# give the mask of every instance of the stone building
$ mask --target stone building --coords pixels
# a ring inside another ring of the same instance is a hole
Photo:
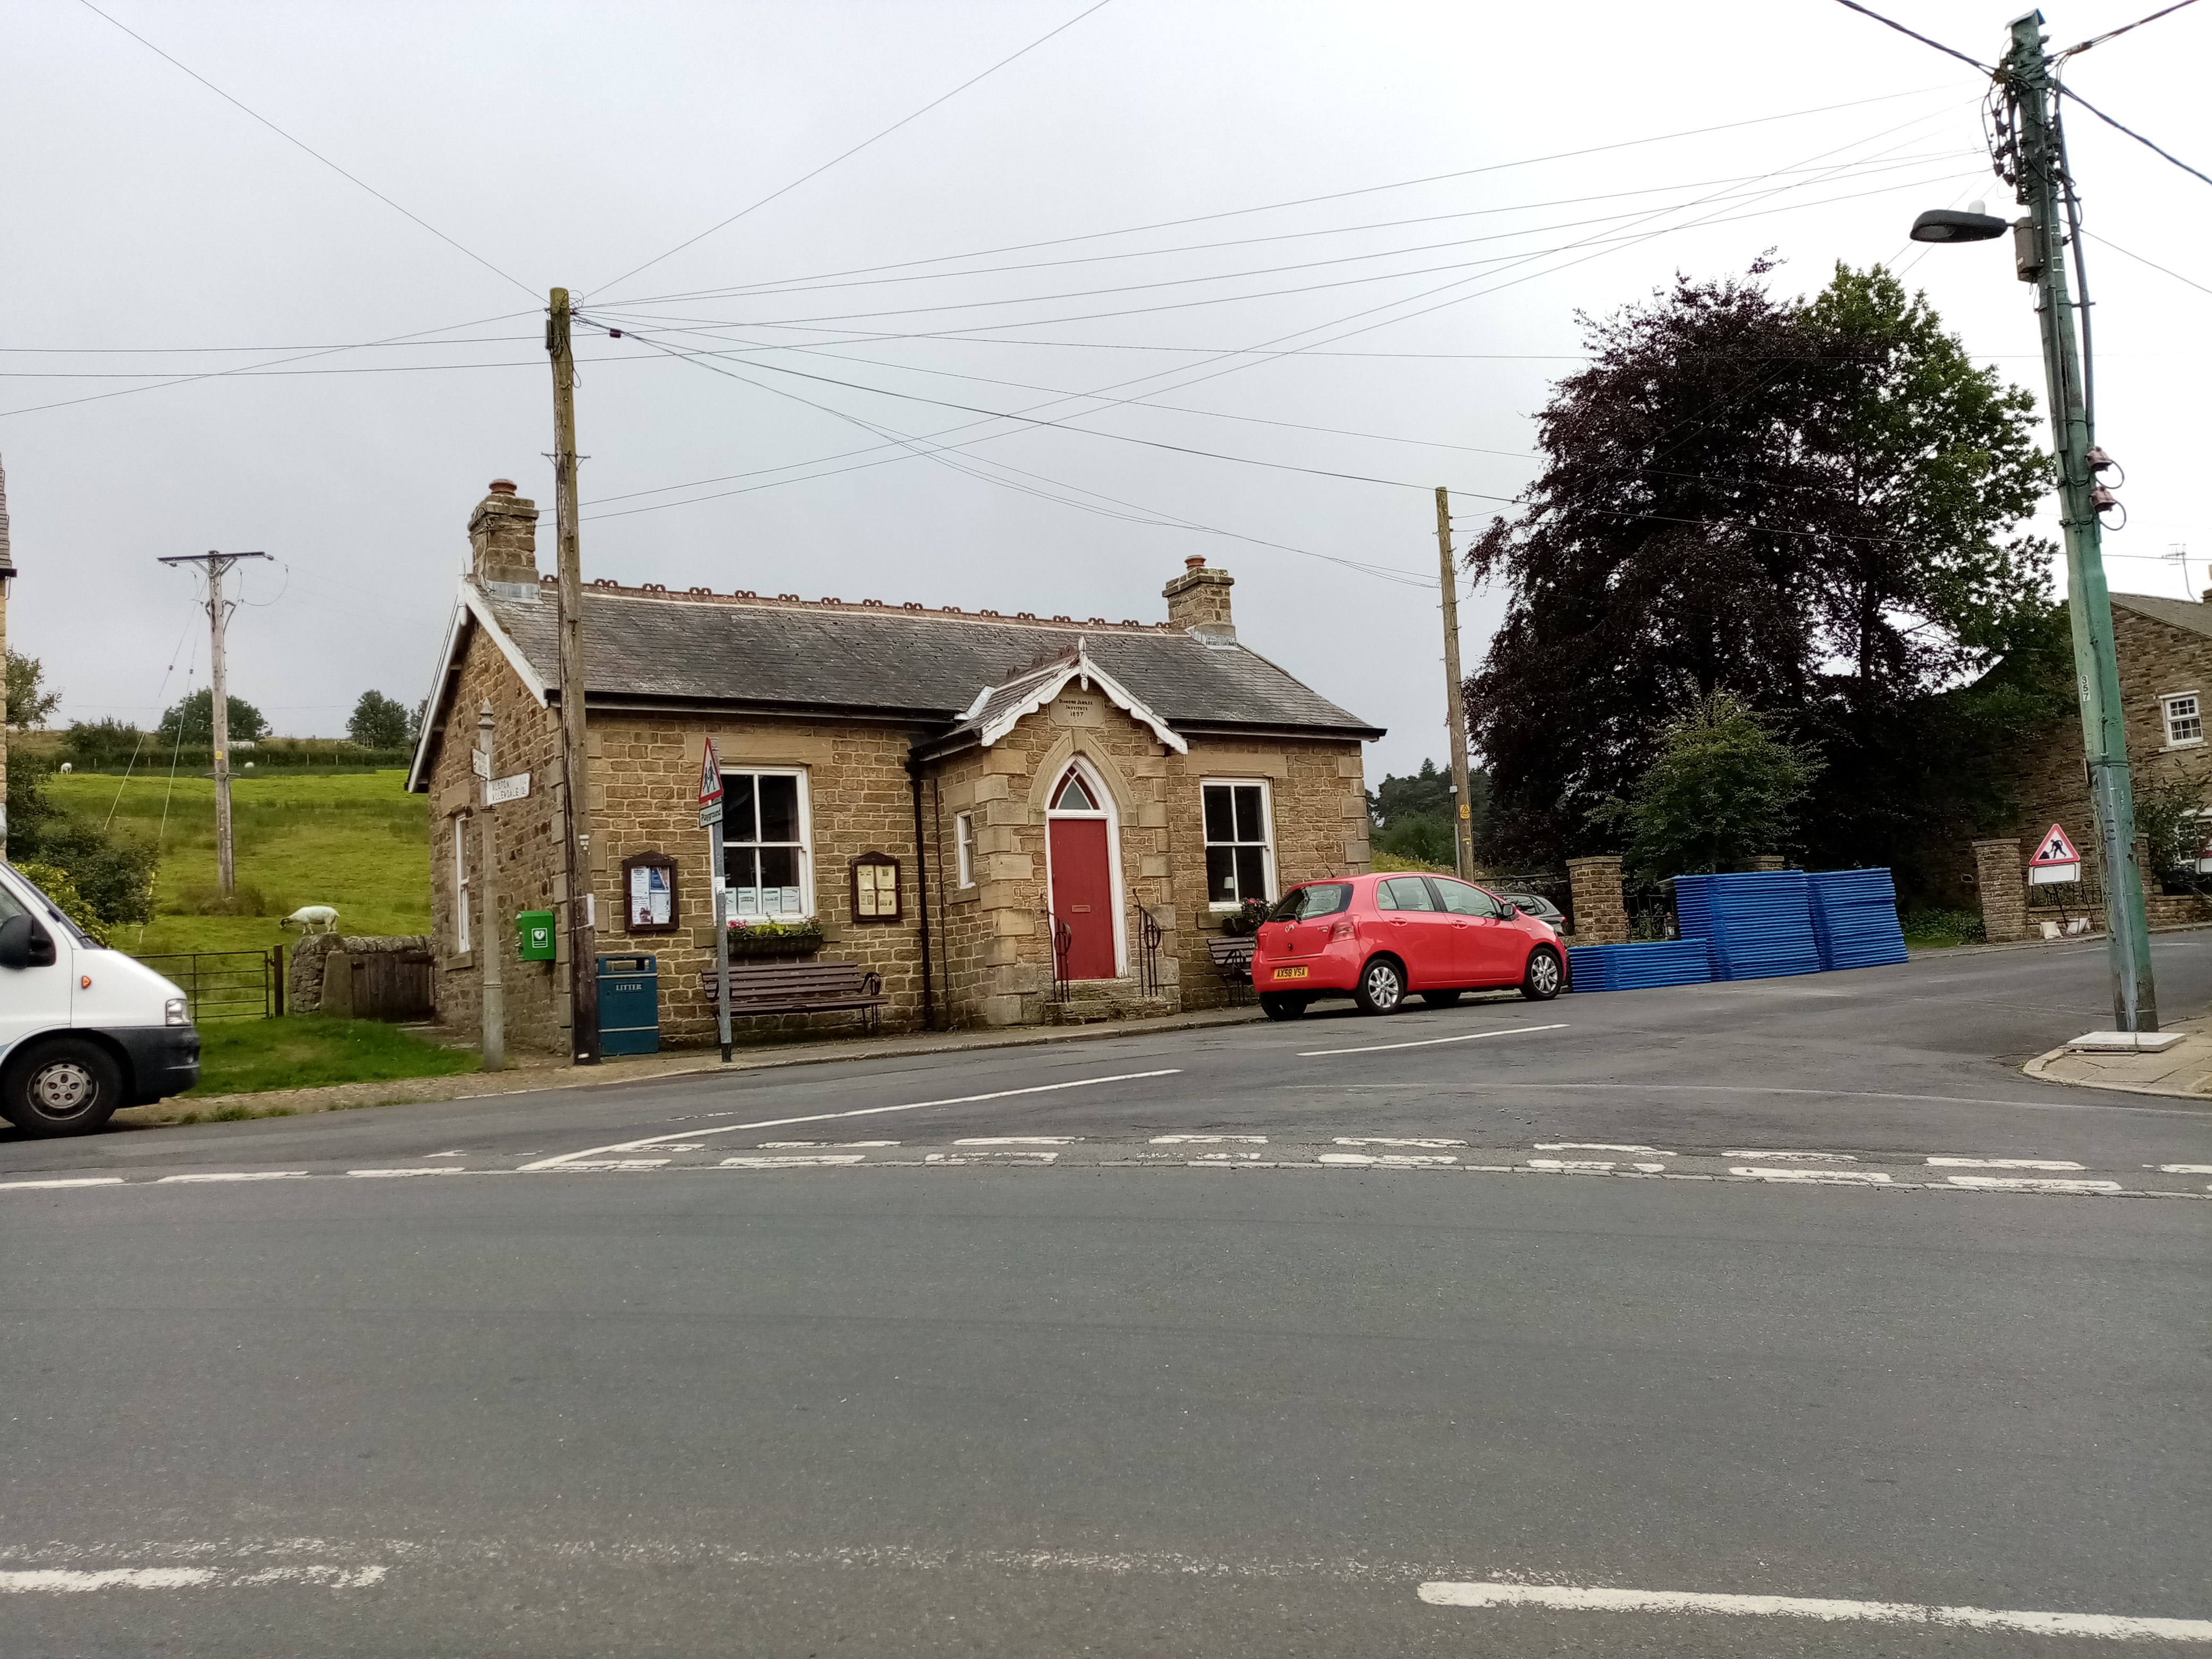
[[[1238,641],[1227,574],[1194,560],[1164,587],[1165,623],[1075,619],[594,581],[584,595],[590,872],[599,953],[656,957],[664,1041],[706,1042],[714,1033],[712,875],[719,860],[736,925],[817,923],[821,959],[856,962],[880,976],[890,1024],[978,1026],[1205,1006],[1226,995],[1206,941],[1240,903],[1305,879],[1364,870],[1369,852],[1361,744],[1382,735]],[[433,797],[432,870],[439,1015],[465,1030],[480,1022],[483,952],[502,949],[508,1042],[559,1052],[567,1045],[568,879],[562,816],[556,580],[537,568],[535,507],[501,479],[470,518],[471,571],[462,580],[408,787]],[[516,912],[557,911],[560,960],[515,962]],[[470,755],[487,704],[494,728],[493,775],[528,793],[486,809]],[[710,735],[726,781],[726,818],[716,831],[700,829],[696,788]],[[483,913],[484,817],[491,818],[499,915]]]

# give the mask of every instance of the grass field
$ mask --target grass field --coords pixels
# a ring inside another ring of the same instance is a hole
[[[160,848],[154,923],[117,929],[114,944],[131,953],[263,949],[286,938],[278,921],[304,904],[330,904],[338,908],[341,932],[355,934],[427,933],[430,927],[427,797],[404,793],[402,771],[240,778],[232,787],[238,894],[261,914],[215,915],[214,786],[211,779],[154,776],[53,775],[43,786],[50,799],[77,816],[111,823],[122,835]]]
[[[181,1098],[317,1086],[322,1085],[449,1075],[477,1069],[481,1062],[477,1054],[431,1043],[400,1028],[374,1021],[292,1016],[283,1018],[212,1022],[201,1026],[202,1076],[199,1086]]]

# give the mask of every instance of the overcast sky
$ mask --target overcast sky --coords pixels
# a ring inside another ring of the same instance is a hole
[[[413,702],[428,690],[475,501],[503,475],[545,507],[540,568],[551,569],[550,414],[540,317],[550,285],[644,339],[580,335],[586,578],[1158,620],[1161,586],[1194,553],[1231,569],[1243,637],[1390,735],[1370,753],[1370,779],[1445,752],[1432,497],[1451,485],[1462,544],[1527,482],[1534,413],[1578,360],[1577,308],[1603,313],[1686,273],[1728,274],[1775,246],[1781,293],[1819,288],[1837,262],[1900,261],[1976,355],[2040,391],[2034,315],[2002,244],[1922,251],[1905,234],[1922,206],[2010,204],[1987,169],[1976,72],[1828,0],[1528,6],[1114,0],[924,114],[721,229],[706,232],[1079,15],[1089,0],[716,5],[227,4],[15,0],[0,14],[0,147],[11,159],[0,227],[0,430],[18,567],[9,644],[42,658],[68,718],[149,720],[207,674],[192,578],[154,561],[210,549],[269,550],[232,631],[232,685],[288,734],[337,734],[364,688]],[[2092,231],[2101,441],[2127,465],[2128,529],[2106,541],[2114,589],[2178,595],[2212,568],[2203,410],[2212,352],[2212,189],[2076,110],[2069,128]],[[2106,112],[2212,171],[2197,68],[2212,51],[2210,3],[2086,53],[2069,81]],[[2002,50],[2006,11],[1947,0],[1889,0],[1879,9],[1986,62]],[[2050,12],[2065,45],[2157,8],[2101,1]],[[1462,610],[1467,662],[1478,661],[1501,599],[1478,592]]]

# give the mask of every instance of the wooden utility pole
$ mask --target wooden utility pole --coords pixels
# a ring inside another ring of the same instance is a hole
[[[600,1062],[596,952],[591,863],[585,670],[570,301],[567,289],[552,289],[546,342],[553,368],[558,574],[559,697],[562,738],[562,799],[568,850],[568,930],[571,966],[572,1054],[578,1066]]]
[[[1455,807],[1454,823],[1456,870],[1462,878],[1471,879],[1475,871],[1463,690],[1460,662],[1455,563],[1453,553],[1448,489],[1439,487],[1435,492],[1443,604],[1443,621],[1448,697],[1447,712]]]
[[[498,878],[499,872],[492,794],[495,721],[491,702],[482,703],[478,724],[477,769],[482,781],[481,872],[480,887],[483,934],[480,990],[483,1006],[482,1062],[484,1072],[504,1070],[504,1021],[503,963],[507,948]]]
[[[233,897],[235,882],[228,718],[226,638],[228,620],[236,601],[225,602],[222,596],[222,576],[240,560],[268,558],[264,552],[223,553],[213,550],[204,556],[182,556],[158,560],[167,565],[198,564],[204,566],[208,584],[207,604],[211,631],[211,742],[215,796],[218,891],[224,899]]]

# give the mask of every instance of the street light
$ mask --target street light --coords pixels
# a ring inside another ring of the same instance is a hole
[[[2160,1028],[2149,951],[2113,627],[2100,545],[2100,514],[2119,504],[2101,476],[2114,463],[2096,444],[2088,359],[2088,313],[2083,291],[2079,346],[2064,262],[2069,250],[2081,271],[2076,209],[2039,11],[2015,19],[1992,107],[1998,174],[2014,186],[2025,216],[2012,224],[1980,210],[1931,210],[1917,216],[1911,240],[1929,243],[1986,241],[2012,231],[2018,279],[2035,285],[2053,439],[2053,459],[2068,566],[2068,592],[2087,776],[2105,870],[2106,927],[2115,1024],[2123,1032],[2154,1032]]]

